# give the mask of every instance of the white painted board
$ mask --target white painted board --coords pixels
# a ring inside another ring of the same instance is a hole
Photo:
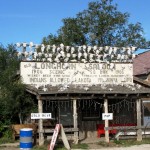
[[[113,64],[112,68],[110,64],[102,63],[85,63],[87,64],[81,63],[59,63],[39,62],[21,62],[20,66],[21,74],[22,79],[23,83],[28,84],[33,86],[48,85],[56,86],[61,84],[66,85],[88,85],[109,84],[124,84],[128,85],[129,84],[133,84],[133,65],[131,64],[124,63],[120,64],[116,63]]]
[[[52,119],[51,113],[31,113],[31,119]]]
[[[102,113],[102,120],[113,120],[113,113]]]

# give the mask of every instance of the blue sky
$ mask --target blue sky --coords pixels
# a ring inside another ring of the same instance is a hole
[[[37,44],[41,43],[42,38],[50,33],[56,34],[58,29],[62,26],[62,19],[68,17],[74,17],[79,12],[87,8],[88,4],[91,0],[0,0],[0,43],[5,46],[12,43],[14,44],[18,42],[27,42],[27,43],[31,41]],[[149,8],[150,4],[150,0],[114,0],[114,2],[118,4],[118,9],[123,12],[128,12],[130,15],[130,22],[134,23],[141,22],[145,32],[145,37],[150,41],[150,12]]]

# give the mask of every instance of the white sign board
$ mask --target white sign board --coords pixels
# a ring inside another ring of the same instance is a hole
[[[113,113],[102,113],[102,120],[113,120]]]
[[[31,113],[31,119],[52,119],[51,114],[52,113]]]
[[[40,62],[21,62],[20,70],[23,83],[28,84],[33,86],[48,85],[56,86],[62,84],[83,85],[87,85],[108,84],[133,84],[133,66],[130,62],[130,64],[124,63],[121,64],[117,63],[110,64],[102,63],[60,63]]]
[[[60,124],[56,124],[54,132],[51,140],[50,147],[49,146],[48,150],[53,150],[55,145],[58,134],[60,130]]]

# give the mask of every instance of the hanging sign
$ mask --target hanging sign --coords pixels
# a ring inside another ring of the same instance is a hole
[[[31,113],[31,119],[52,119],[51,114],[52,113]]]
[[[102,120],[113,120],[113,113],[102,113]]]

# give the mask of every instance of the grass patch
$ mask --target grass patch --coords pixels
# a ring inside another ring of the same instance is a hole
[[[14,143],[15,142],[12,138],[12,130],[9,128],[5,130],[2,131],[4,132],[0,132],[1,133],[0,140],[0,144],[10,143]]]
[[[74,145],[76,144],[70,144],[71,149],[88,149],[88,145],[86,144],[80,144]],[[31,149],[36,150],[47,150],[49,145],[50,144],[46,142],[43,146],[35,146]],[[56,150],[67,150],[64,146],[62,142],[60,142],[56,144],[54,148]]]
[[[47,150],[49,148],[44,145],[42,146],[35,146],[31,149],[34,150]]]
[[[88,145],[86,144],[74,144],[70,143],[71,150],[72,149],[88,149]],[[32,149],[35,150],[47,150],[50,143],[49,141],[45,141],[44,145],[42,146],[38,146],[38,145],[33,147]],[[67,150],[64,146],[63,142],[61,141],[62,142],[58,142],[60,141],[56,142],[56,144],[54,148],[56,150]]]
[[[112,141],[108,142],[110,143],[103,142],[105,141],[101,141],[96,144],[99,145],[102,147],[116,147],[118,145]]]
[[[143,141],[138,141],[135,139],[130,140],[132,139],[129,140],[118,140],[120,141],[114,140],[114,143],[118,145],[123,147],[127,147],[135,145],[148,144],[150,144],[150,139],[148,138],[146,139],[141,140]]]
[[[77,145],[73,144],[72,143],[71,148],[74,149],[88,149],[88,145],[83,143],[84,144],[75,144]]]
[[[148,139],[143,139],[141,142],[136,140],[136,139],[122,140],[116,141],[118,140],[111,141],[108,143],[107,143],[103,141],[96,143],[102,147],[129,147],[134,145],[149,144],[150,144],[150,139],[146,138]]]
[[[13,139],[5,137],[1,137],[3,138],[0,138],[0,144],[10,143],[14,143],[15,141]]]

